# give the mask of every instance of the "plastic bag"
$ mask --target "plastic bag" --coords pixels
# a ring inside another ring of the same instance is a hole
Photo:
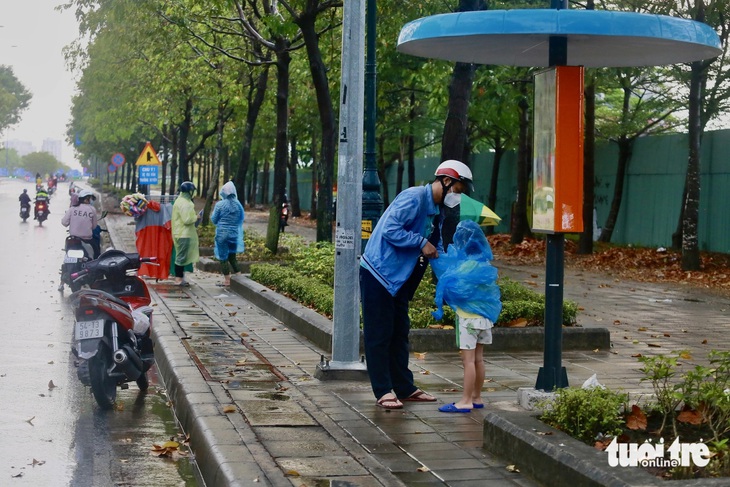
[[[152,311],[152,308],[148,306],[144,306],[137,309],[132,309],[132,314],[134,321],[133,329],[134,333],[140,335],[145,334],[150,327],[150,315]]]
[[[495,323],[502,309],[500,288],[496,283],[498,272],[489,262],[494,258],[489,244],[480,226],[472,221],[465,220],[458,224],[453,239],[446,252],[430,262],[438,280],[435,299],[437,310],[432,313],[435,319],[441,319],[443,315],[443,304],[445,303],[452,307],[487,318]]]
[[[605,386],[600,383],[597,379],[597,374],[593,374],[590,378],[585,381],[582,386],[582,389],[587,389],[596,388],[605,389]]]

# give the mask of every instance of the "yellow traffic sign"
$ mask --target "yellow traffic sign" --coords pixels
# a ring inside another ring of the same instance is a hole
[[[157,155],[150,142],[147,142],[137,161],[135,165],[137,166],[154,165],[160,165],[161,163]]]

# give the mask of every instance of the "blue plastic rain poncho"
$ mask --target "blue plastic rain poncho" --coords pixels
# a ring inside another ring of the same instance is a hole
[[[214,254],[216,258],[222,261],[228,259],[230,253],[241,253],[245,250],[243,238],[243,233],[244,211],[243,207],[237,198],[237,192],[234,183],[230,181],[224,184],[220,192],[222,198],[216,205],[210,220],[216,225],[215,244]]]
[[[447,304],[454,309],[458,309],[487,318],[494,323],[498,318],[502,308],[500,289],[496,282],[498,275],[497,269],[490,264],[493,256],[490,246],[480,226],[475,222],[466,220],[459,223],[456,228],[452,243],[445,254],[441,254],[437,259],[429,260],[438,280],[435,299],[437,309],[433,314],[434,318],[439,319],[443,318],[443,303]]]

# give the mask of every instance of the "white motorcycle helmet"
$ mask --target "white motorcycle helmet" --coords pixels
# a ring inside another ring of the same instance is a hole
[[[92,201],[96,199],[96,197],[92,191],[85,189],[81,190],[78,194],[78,199],[81,200],[90,197]]]
[[[452,160],[447,160],[439,164],[435,172],[436,178],[443,177],[448,177],[454,180],[463,182],[468,188],[469,192],[473,191],[473,177],[470,168],[460,161]]]

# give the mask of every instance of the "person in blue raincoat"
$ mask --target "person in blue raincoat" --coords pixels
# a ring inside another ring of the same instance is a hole
[[[432,267],[438,279],[435,300],[437,309],[433,314],[436,319],[442,319],[444,302],[453,308],[457,316],[456,331],[456,342],[461,351],[462,362],[464,369],[464,382],[462,398],[457,402],[440,406],[439,411],[449,413],[466,413],[484,407],[481,392],[485,377],[483,354],[484,345],[493,343],[491,329],[501,313],[502,306],[500,289],[497,283],[498,271],[489,263],[493,258],[492,251],[481,227],[475,221],[465,220],[457,224],[452,244],[448,246],[447,252],[431,262]]]
[[[220,192],[221,199],[216,205],[211,217],[212,224],[216,225],[214,254],[221,263],[221,270],[225,280],[220,286],[230,286],[230,271],[236,274],[240,272],[237,261],[237,254],[244,252],[245,248],[243,238],[243,224],[245,216],[243,207],[238,200],[234,182],[230,181],[224,184]]]

